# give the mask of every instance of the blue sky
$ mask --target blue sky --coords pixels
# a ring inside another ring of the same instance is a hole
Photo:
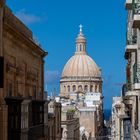
[[[111,108],[112,96],[120,95],[121,90],[121,86],[125,81],[125,61],[124,57],[125,45],[126,25],[126,21],[127,13],[125,9],[125,0],[61,0],[19,0],[7,0],[7,4],[13,12],[17,16],[33,31],[34,37],[42,46],[49,54],[45,59],[45,83],[47,83],[46,87],[49,93],[55,88],[58,94],[59,92],[59,81],[63,67],[69,58],[74,54],[75,48],[75,39],[79,31],[79,24],[83,24],[83,31],[85,36],[87,40],[87,50],[89,55],[95,60],[97,64],[102,70],[103,80],[103,84],[104,106],[106,109]]]

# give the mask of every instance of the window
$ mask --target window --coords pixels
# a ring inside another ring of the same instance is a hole
[[[93,85],[91,85],[90,88],[90,92],[93,92]]]
[[[89,86],[85,85],[84,90],[86,93],[88,91],[88,87]]]
[[[11,96],[12,96],[12,83],[9,83],[9,90],[8,95]]]
[[[32,125],[34,126],[40,124],[42,124],[44,119],[44,116],[43,118],[44,114],[43,111],[44,113],[44,107],[43,102],[41,102],[33,101],[32,104],[32,122],[33,120]]]
[[[95,92],[97,92],[97,85],[95,85]]]
[[[68,86],[68,92],[70,92],[70,86]]]
[[[77,90],[76,89],[76,86],[74,84],[73,86],[73,91]]]
[[[64,93],[66,91],[66,87],[64,85]]]
[[[80,51],[82,51],[82,45],[80,43]]]
[[[8,121],[7,119],[8,123],[8,140],[13,140],[20,139],[19,133],[17,133],[21,128],[21,106],[20,101],[17,101],[11,102],[11,98],[10,100],[8,99],[6,99],[6,102],[8,106]]]
[[[33,92],[35,99],[36,97],[36,85],[34,85],[33,88]]]

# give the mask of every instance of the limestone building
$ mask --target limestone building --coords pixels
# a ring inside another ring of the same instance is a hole
[[[91,57],[88,56],[86,49],[86,39],[82,31],[82,26],[80,26],[80,31],[77,38],[76,39],[76,49],[75,53],[69,60],[64,67],[61,78],[60,83],[60,95],[68,97],[70,94],[71,93],[76,93],[80,95],[84,95],[87,92],[98,92],[102,93],[102,80],[100,68],[98,67]]]
[[[47,135],[48,139],[46,140],[61,140],[61,132],[62,134],[61,129],[61,103],[54,101],[56,100],[51,100],[50,102],[49,100],[48,109],[48,137]]]
[[[43,138],[47,135],[47,130],[43,128],[47,128],[47,109],[44,109],[48,106],[44,100],[44,57],[48,54],[33,40],[33,36],[31,31],[16,17],[14,15],[9,8],[5,4],[4,0],[0,1],[0,140],[35,140]]]
[[[113,124],[115,124],[115,128],[120,129],[119,135],[118,139],[127,140],[136,140],[140,139],[140,91],[140,0],[126,0],[125,7],[127,11],[127,19],[126,40],[125,57],[126,61],[127,59],[126,72],[126,83],[123,85],[122,90],[122,99],[121,104],[117,105],[117,107],[115,107],[115,112],[117,111],[116,115],[117,121],[116,118]],[[121,118],[121,122],[117,116],[121,113],[123,116],[123,118]],[[121,126],[117,125],[118,121],[122,125],[121,129],[117,127]],[[123,115],[121,111],[120,113],[121,108],[124,108]],[[119,111],[116,110],[120,109],[119,110]],[[123,102],[123,107],[122,105]],[[125,118],[124,116],[125,113]]]
[[[79,118],[74,114],[76,114],[75,111],[76,111],[74,107],[69,106],[65,107],[63,105],[62,109],[61,118],[63,119],[61,119],[62,135],[62,139],[60,140],[70,140],[68,139],[79,140],[80,138],[80,133],[79,128],[80,130]]]

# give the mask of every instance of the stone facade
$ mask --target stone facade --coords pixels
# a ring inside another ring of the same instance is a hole
[[[121,97],[113,97],[112,112],[112,123],[111,132],[112,140],[116,139],[117,140],[121,140],[119,139],[126,140],[131,140],[131,132],[130,117],[126,114],[126,110],[125,105],[123,102],[123,98]]]
[[[62,129],[62,140],[70,140],[68,139],[79,140],[80,138],[80,129],[79,131],[80,126],[79,122],[79,118],[75,117],[74,113],[68,112],[68,110],[63,107],[62,114],[61,118],[62,117],[61,125]]]
[[[61,103],[57,102],[54,100],[52,101],[50,101],[48,107],[49,118],[48,121],[48,140],[61,140],[61,133],[62,135],[61,128]]]
[[[98,121],[96,108],[81,108],[83,109],[79,109],[79,115],[80,123],[80,127],[84,127],[86,132],[84,132],[81,136],[81,140],[82,140],[82,136],[84,135],[88,138],[96,138],[98,129],[98,123],[97,123]]]
[[[43,101],[44,95],[44,58],[47,54],[33,39],[32,33],[18,18],[14,16],[10,9],[4,4],[1,3],[2,1],[0,3],[2,6],[0,10],[0,60],[1,58],[0,68],[4,68],[0,71],[4,72],[2,80],[1,78],[0,87],[0,126],[1,140],[11,140],[16,139],[20,140],[21,139],[25,140],[30,139],[35,140],[44,137],[44,125],[48,121],[44,117],[44,111],[45,101]]]

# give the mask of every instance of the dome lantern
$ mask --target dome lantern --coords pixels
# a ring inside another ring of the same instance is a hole
[[[79,55],[79,53],[86,54],[86,38],[84,36],[82,29],[83,26],[80,24],[79,26],[80,30],[77,38],[76,39],[76,52],[74,53],[78,53]]]

